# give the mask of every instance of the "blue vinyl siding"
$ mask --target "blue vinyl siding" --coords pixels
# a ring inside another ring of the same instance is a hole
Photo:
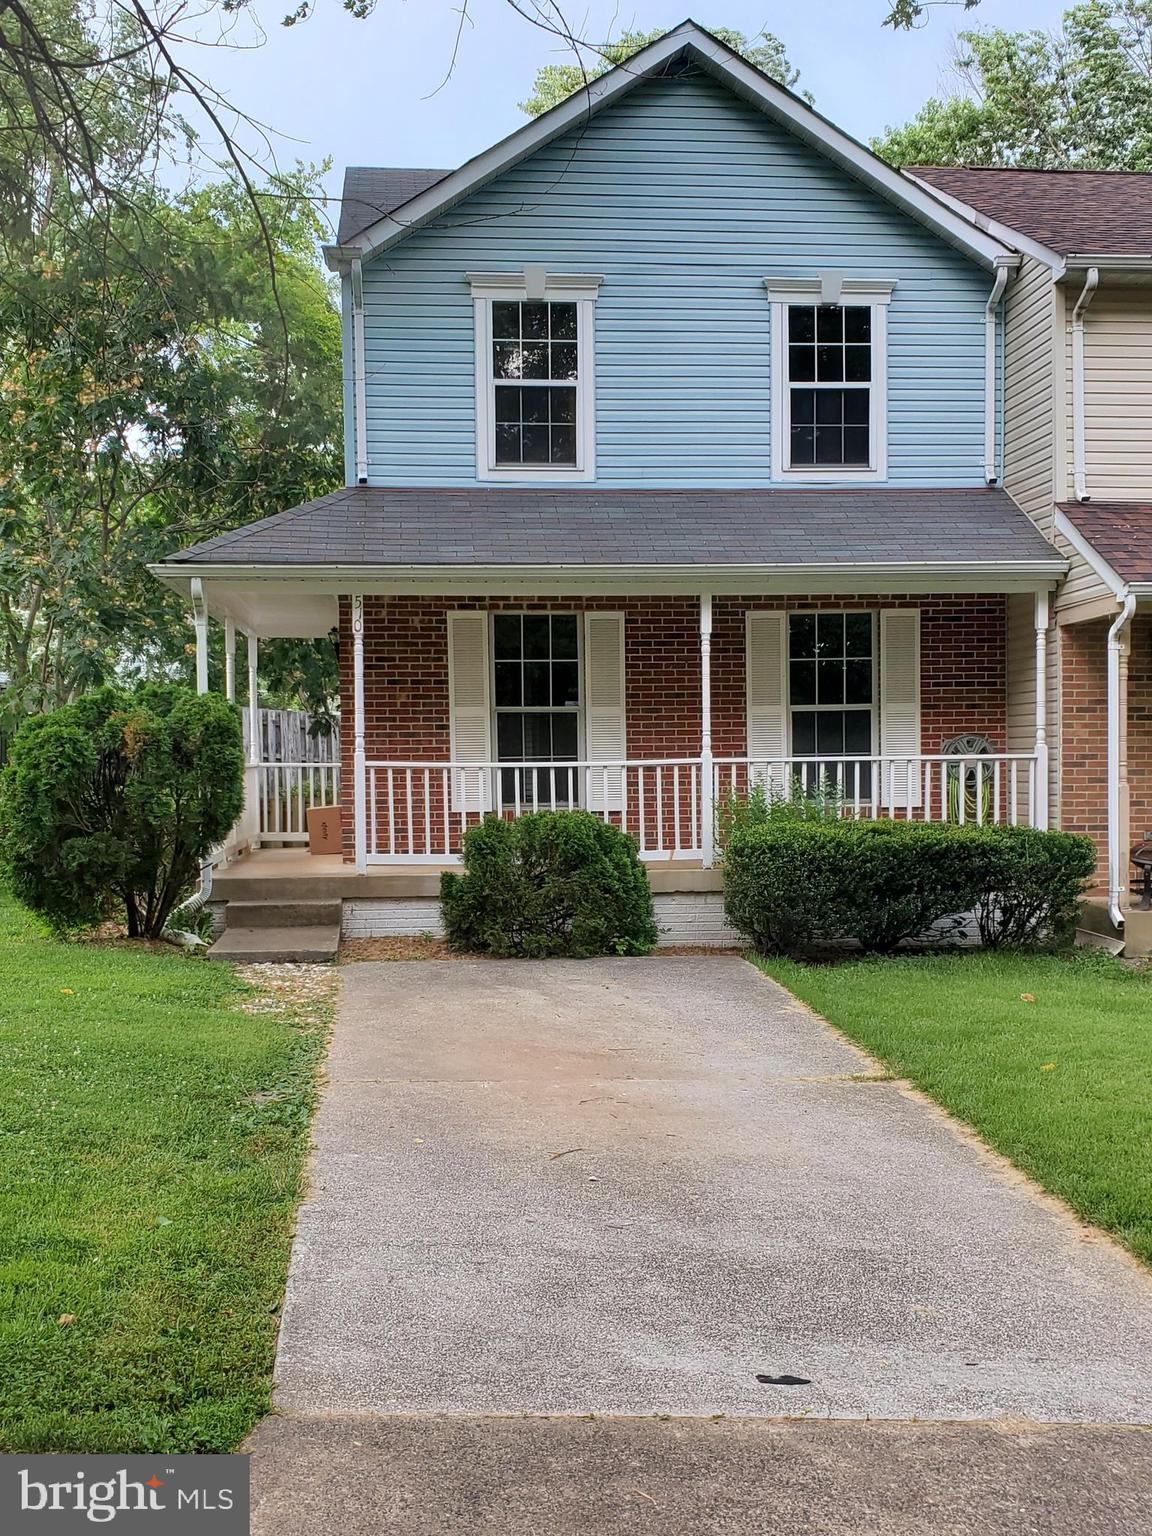
[[[714,81],[698,76],[646,82],[580,130],[538,152],[367,266],[365,276],[370,482],[381,485],[466,485],[476,481],[474,323],[467,271],[515,270],[539,262],[552,271],[604,274],[595,314],[597,484],[626,486],[757,486],[770,484],[770,311],[762,280],[835,269],[850,277],[896,281],[889,317],[888,433],[890,482],[959,487],[983,481],[984,307],[993,277]]]

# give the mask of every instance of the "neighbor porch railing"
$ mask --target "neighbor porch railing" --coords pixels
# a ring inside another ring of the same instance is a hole
[[[601,762],[485,763],[382,761],[365,764],[367,860],[372,863],[454,862],[466,831],[488,813],[512,818],[533,810],[584,808],[617,825],[634,838],[644,859],[710,861],[724,821],[715,814],[729,795],[743,796],[756,786],[778,794],[801,793],[831,797],[843,815],[855,818],[1018,824],[1030,822],[1036,801],[1037,757],[1033,754],[990,754],[978,756],[717,758],[709,765],[701,758]]]

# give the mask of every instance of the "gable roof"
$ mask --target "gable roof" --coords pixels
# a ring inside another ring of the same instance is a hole
[[[450,174],[446,169],[348,167],[345,172],[340,208],[337,242],[342,245],[418,194]]]
[[[712,34],[689,19],[636,53],[630,59],[587,84],[547,112],[523,125],[502,141],[388,211],[346,241],[325,248],[325,257],[332,270],[345,270],[353,259],[367,261],[452,207],[504,171],[629,93],[645,80],[659,76],[684,58],[691,62],[933,232],[988,268],[1014,260],[1013,248],[989,234],[918,181],[896,169],[822,116],[800,97],[753,66]]]
[[[1059,575],[1065,563],[1008,495],[1001,489],[709,490],[578,490],[518,489],[501,486],[452,489],[346,488],[174,554],[164,564],[195,574],[198,567],[476,567],[688,567],[762,566],[809,569],[829,565],[906,566],[909,570],[960,565],[997,569],[1021,565]]]
[[[1088,541],[1124,583],[1152,583],[1152,503],[1083,503],[1074,501],[1059,504],[1060,510],[1081,535]]]
[[[1152,173],[1001,168],[908,166],[908,173],[966,204],[984,216],[1021,233],[1063,257],[1096,253],[1138,256],[1152,256]]]

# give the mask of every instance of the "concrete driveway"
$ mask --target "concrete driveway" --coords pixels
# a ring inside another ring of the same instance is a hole
[[[283,1414],[745,1415],[936,1420],[1026,1419],[1051,1423],[1131,1425],[1152,1421],[1152,1284],[1115,1246],[1080,1227],[916,1097],[878,1076],[876,1066],[741,959],[670,957],[596,962],[363,964],[349,967],[318,1125],[310,1195],[300,1214],[279,1352],[276,1405]]]

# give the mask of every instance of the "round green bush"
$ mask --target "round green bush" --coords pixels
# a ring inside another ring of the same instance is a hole
[[[132,691],[104,688],[47,714],[28,718],[17,731],[0,785],[0,873],[16,897],[61,932],[82,928],[122,913],[132,937],[159,937],[171,912],[196,879],[202,861],[226,835],[242,811],[244,758],[239,710],[222,699],[175,686],[146,685]]]
[[[444,873],[441,882],[442,913],[449,942],[454,949],[506,957],[537,958],[645,954],[655,946],[658,935],[649,883],[634,842],[617,828],[584,811],[540,811],[509,821],[491,815],[467,833],[463,845],[464,874]]]

